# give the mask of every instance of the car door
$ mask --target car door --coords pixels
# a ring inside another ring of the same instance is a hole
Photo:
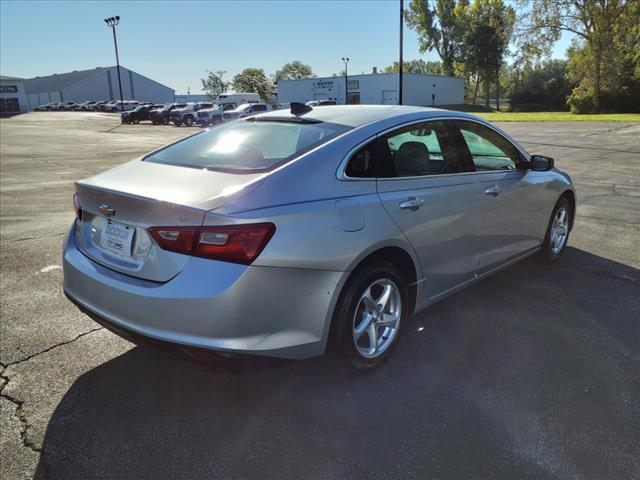
[[[485,212],[483,228],[483,246],[479,261],[479,272],[483,273],[540,245],[546,221],[546,191],[544,187],[545,175],[538,175],[527,167],[528,163],[521,152],[506,138],[497,131],[481,123],[472,121],[453,120],[448,122],[452,137],[456,142],[462,156],[467,157],[467,163],[471,163],[485,206]]]
[[[475,177],[469,173],[470,168],[454,147],[444,121],[430,121],[403,127],[381,136],[378,141],[379,161],[377,191],[385,209],[409,240],[420,260],[424,278],[422,286],[426,299],[431,299],[475,277],[481,245],[481,237],[484,212],[483,194],[478,189]]]

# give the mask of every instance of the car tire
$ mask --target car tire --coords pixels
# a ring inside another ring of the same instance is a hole
[[[186,127],[191,127],[193,124],[193,117],[189,116],[186,116],[184,119],[184,123]]]
[[[211,125],[216,125],[222,122],[222,117],[218,116],[215,116],[211,121]]]
[[[169,125],[170,122],[168,118],[166,118],[162,120],[162,124],[165,125]]]
[[[138,124],[140,123],[140,119],[137,119],[133,121],[133,123]]]
[[[383,364],[390,356],[397,343],[402,325],[408,317],[410,308],[408,287],[402,275],[392,263],[384,260],[379,260],[368,264],[354,272],[342,292],[333,316],[333,341],[338,353],[359,371],[369,371]]]
[[[573,210],[567,196],[562,196],[558,201],[555,206],[549,221],[544,241],[538,254],[537,259],[543,263],[552,263],[558,261],[564,253],[572,227]]]

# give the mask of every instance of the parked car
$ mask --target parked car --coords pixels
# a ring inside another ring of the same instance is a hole
[[[175,109],[170,112],[170,120],[176,126],[180,126],[183,124],[188,127],[192,126],[196,121],[197,112],[202,109],[208,109],[213,108],[213,102],[199,102],[197,103],[188,103],[184,108]]]
[[[338,104],[335,100],[312,100],[314,101],[309,101],[305,103],[307,104],[305,105],[314,107],[321,106],[333,106]]]
[[[92,109],[95,111],[102,111],[103,109],[102,107],[108,103],[110,103],[106,101],[99,101],[92,105]]]
[[[100,105],[100,111],[111,111],[112,107],[118,103],[118,101],[116,100],[111,100],[113,101],[108,101]]]
[[[172,110],[179,109],[186,107],[188,105],[185,103],[174,103],[170,104],[165,104],[161,109],[150,111],[150,119],[154,125],[162,124],[167,125],[170,123],[170,113]]]
[[[163,107],[163,105],[158,105],[149,104],[145,105],[140,105],[134,109],[130,111],[126,111],[121,113],[121,123],[133,123],[137,124],[142,121],[150,120],[150,112],[155,109],[159,109]]]
[[[198,110],[196,122],[202,127],[205,127],[210,125],[214,125],[223,122],[223,115],[224,111],[233,110],[236,106],[233,104],[226,104],[224,105],[214,104],[212,108],[205,108]]]
[[[43,105],[37,106],[39,107],[34,108],[34,111],[46,111],[50,110],[55,106],[58,104],[56,102],[52,102]]]
[[[460,289],[533,254],[545,262],[555,262],[563,256],[576,210],[576,195],[568,174],[554,168],[554,159],[530,153],[500,129],[482,119],[466,113],[406,106],[331,106],[315,108],[293,103],[290,111],[273,111],[228,123],[186,138],[91,178],[76,182],[74,202],[77,217],[67,236],[63,251],[64,292],[72,301],[100,323],[128,339],[171,345],[187,350],[253,354],[300,359],[322,354],[330,341],[357,369],[370,369],[387,360],[412,314]]]
[[[73,110],[75,106],[75,102],[69,101],[62,101],[64,102],[59,102],[57,105],[57,110],[62,110],[66,111]]]
[[[116,101],[107,107],[107,111],[115,112],[132,110],[138,106],[139,106],[140,102],[131,100],[126,100],[122,102],[120,101]]]
[[[223,119],[226,121],[242,118],[258,113],[262,113],[271,110],[271,105],[263,103],[249,103],[247,104],[243,104],[232,110],[226,111],[223,114]]]
[[[74,110],[81,111],[86,111],[90,109],[89,106],[95,104],[95,101],[87,101],[79,103],[78,103],[74,106]]]

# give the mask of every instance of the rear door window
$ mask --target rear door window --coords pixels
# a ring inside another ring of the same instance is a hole
[[[431,121],[413,125],[399,129],[384,136],[380,144],[381,163],[379,177],[410,177],[443,174],[460,173],[466,170],[461,158],[453,146],[444,122],[438,121]]]

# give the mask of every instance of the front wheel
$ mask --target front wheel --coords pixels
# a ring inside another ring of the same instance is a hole
[[[371,370],[387,360],[396,344],[401,326],[409,314],[409,297],[406,283],[400,273],[394,265],[386,261],[377,261],[362,268],[348,283],[339,301],[334,315],[335,339],[339,350],[356,369],[363,371]]]
[[[186,127],[191,127],[193,124],[193,119],[191,116],[187,116],[184,120],[184,123]]]
[[[538,257],[545,263],[551,263],[560,259],[564,252],[572,226],[571,222],[573,217],[572,207],[568,199],[563,196],[558,201],[555,206],[549,222],[546,235]]]

